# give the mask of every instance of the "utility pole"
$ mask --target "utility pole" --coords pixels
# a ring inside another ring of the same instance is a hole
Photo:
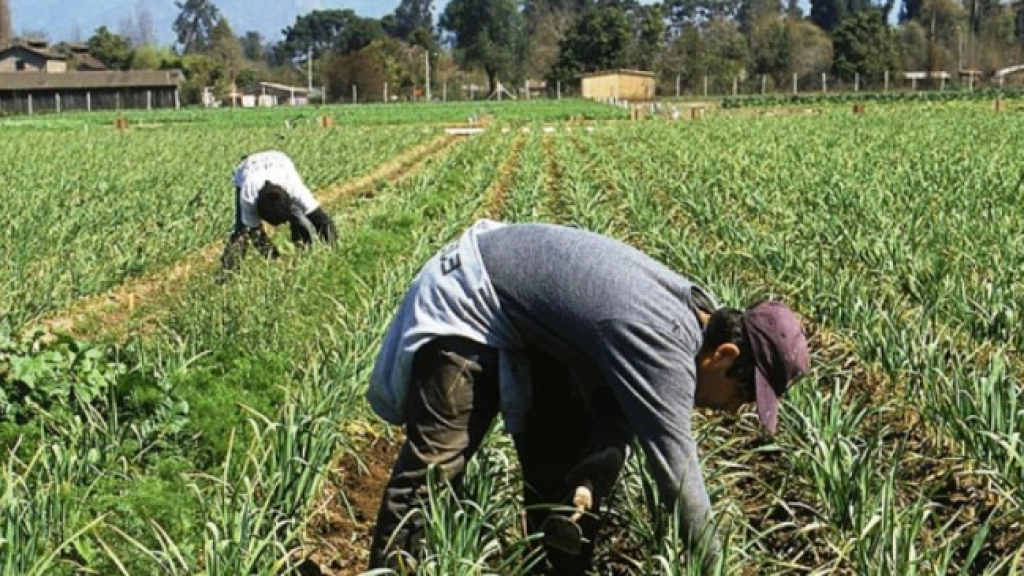
[[[431,100],[431,87],[430,74],[431,76],[430,67],[430,53],[429,49],[425,49],[425,58],[426,72],[425,91],[426,99],[429,103]]]
[[[957,29],[958,51],[958,63],[957,78],[959,81],[959,75],[963,68],[963,55],[964,47],[962,35],[962,30],[959,24],[956,29]]]

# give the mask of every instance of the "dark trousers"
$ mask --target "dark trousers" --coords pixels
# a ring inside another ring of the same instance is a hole
[[[402,522],[427,494],[427,468],[436,465],[459,493],[467,461],[476,453],[499,411],[498,356],[496,350],[463,339],[445,338],[433,341],[416,354],[406,411],[406,441],[400,452],[384,492],[371,547],[370,569],[401,566],[400,557],[406,553],[415,559],[425,529],[417,514]],[[557,361],[538,353],[531,353],[533,400],[526,422],[526,431],[514,438],[523,473],[528,531],[539,532],[553,505],[570,505],[574,488],[566,483],[565,476],[593,447],[589,424],[593,423],[567,370]],[[591,565],[599,516],[588,515],[579,522],[588,542],[578,557],[553,550],[546,550],[551,575],[581,575]],[[596,493],[594,511],[605,494]]]

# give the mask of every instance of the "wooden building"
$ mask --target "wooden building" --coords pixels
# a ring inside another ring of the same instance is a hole
[[[585,74],[582,79],[582,94],[584,98],[602,100],[648,101],[655,99],[656,79],[654,72],[632,70],[611,70]]]
[[[17,43],[0,50],[0,73],[13,72],[28,72],[37,71],[53,73],[62,73],[67,71],[67,57],[49,50],[45,42],[35,41],[28,41]]]
[[[181,70],[162,70],[158,71],[83,71],[52,73],[38,71],[0,73],[0,114],[30,114],[48,112],[131,109],[174,108],[180,107],[179,84],[185,79]]]

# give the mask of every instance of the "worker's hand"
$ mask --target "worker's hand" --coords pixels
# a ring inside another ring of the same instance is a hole
[[[240,266],[248,247],[249,241],[247,229],[241,229],[233,232],[226,244],[220,260],[221,262],[221,273],[218,278],[218,283],[223,283],[227,278],[225,273],[237,270]]]
[[[586,458],[579,464],[569,471],[565,479],[566,483],[570,486],[587,486],[592,488],[597,498],[601,498],[609,493],[625,463],[626,453],[624,445],[613,445],[592,454]]]
[[[264,257],[272,259],[278,258],[280,254],[278,250],[269,237],[262,228],[254,228],[249,233],[249,238],[253,245]]]

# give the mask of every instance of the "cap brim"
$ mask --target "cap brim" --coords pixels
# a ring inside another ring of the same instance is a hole
[[[757,404],[757,408],[760,421],[765,428],[773,434],[777,431],[778,411],[780,401],[774,390],[769,383],[762,371],[759,368],[755,370],[755,381]]]

